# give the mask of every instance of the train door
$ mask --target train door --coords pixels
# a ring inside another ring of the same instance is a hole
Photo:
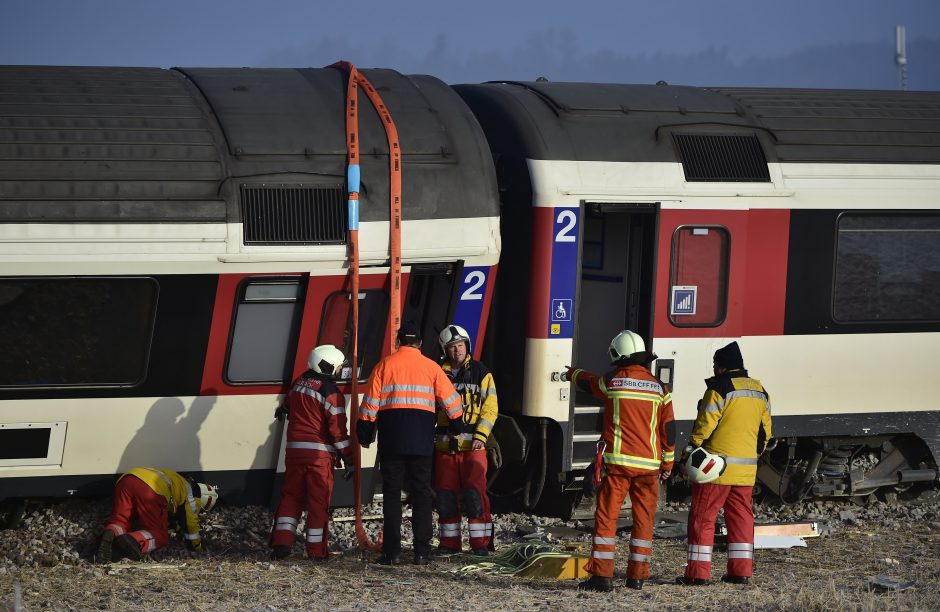
[[[576,310],[576,326],[573,361],[580,367],[599,374],[610,370],[609,345],[614,335],[624,329],[634,330],[650,342],[652,326],[657,214],[655,205],[613,204],[599,204],[587,203],[583,212],[582,251],[579,275],[579,306]],[[595,455],[595,445],[602,427],[602,401],[576,390],[572,418],[572,469],[578,469],[587,465]]]
[[[455,287],[454,280],[459,274],[460,262],[417,265],[411,267],[403,313],[403,320],[410,320],[416,323],[421,331],[423,340],[422,353],[430,359],[437,361],[441,355],[437,334],[452,321]]]

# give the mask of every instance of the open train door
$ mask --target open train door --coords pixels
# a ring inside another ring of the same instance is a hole
[[[587,370],[600,374],[610,369],[609,346],[611,340],[620,330],[629,329],[640,334],[647,342],[651,341],[652,326],[658,205],[650,203],[587,203],[582,206],[582,235],[578,293],[579,306],[575,310],[574,363]],[[572,469],[576,473],[588,465],[594,457],[603,422],[603,401],[574,388],[575,395],[572,408]]]

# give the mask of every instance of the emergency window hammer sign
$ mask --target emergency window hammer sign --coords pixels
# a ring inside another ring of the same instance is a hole
[[[580,211],[578,207],[553,209],[553,228],[551,262],[550,300],[546,305],[549,309],[549,338],[571,338],[573,334],[573,312],[577,278],[579,222]]]

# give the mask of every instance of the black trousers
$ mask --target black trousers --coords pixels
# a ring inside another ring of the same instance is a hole
[[[380,471],[382,478],[383,506],[383,552],[389,556],[401,554],[401,531],[402,509],[400,498],[403,487],[407,482],[412,508],[412,520],[414,536],[413,547],[416,554],[428,554],[430,550],[430,542],[432,534],[432,456],[385,454],[380,456]]]

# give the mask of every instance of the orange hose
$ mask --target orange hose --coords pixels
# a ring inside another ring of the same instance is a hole
[[[381,97],[368,80],[350,62],[340,61],[331,66],[345,71],[349,74],[346,95],[347,174],[349,198],[349,254],[348,258],[352,307],[351,392],[351,424],[355,464],[353,483],[354,489],[355,530],[358,544],[363,549],[377,551],[381,549],[382,533],[374,544],[370,541],[362,523],[361,474],[361,449],[355,429],[359,414],[358,373],[358,315],[359,269],[358,216],[360,167],[359,160],[358,90],[360,83],[384,124],[390,152],[390,283],[391,305],[389,313],[390,342],[389,353],[396,351],[395,340],[401,321],[400,313],[401,267],[401,167],[400,146],[397,130],[389,112]]]

